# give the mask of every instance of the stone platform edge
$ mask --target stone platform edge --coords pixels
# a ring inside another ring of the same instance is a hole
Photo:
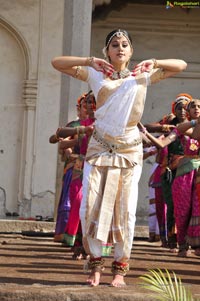
[[[18,300],[23,301],[33,301],[37,300],[44,301],[81,301],[120,301],[155,301],[155,297],[150,294],[148,294],[142,290],[137,286],[127,286],[123,288],[115,288],[101,285],[96,288],[91,288],[87,286],[77,286],[55,287],[39,285],[26,287],[18,285],[9,284],[9,287],[6,283],[6,285],[0,285],[0,301],[14,301]]]
[[[53,234],[55,229],[55,222],[40,221],[20,220],[14,220],[0,219],[0,233],[20,233],[27,232],[44,233],[49,233]],[[148,232],[148,226],[144,226],[136,225],[135,230],[135,237],[148,237],[149,233]]]

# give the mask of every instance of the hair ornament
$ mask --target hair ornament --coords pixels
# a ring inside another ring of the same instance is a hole
[[[87,93],[85,93],[81,95],[77,100],[77,105],[75,106],[80,107],[82,103],[85,99],[87,95]]]
[[[191,99],[185,96],[180,96],[176,98],[175,103],[180,102],[181,100],[185,101],[183,100],[187,101],[190,101]]]
[[[115,35],[119,38],[123,37],[123,35],[122,30],[121,32],[119,28],[119,32],[118,30]]]
[[[116,36],[118,38],[120,38],[124,36],[127,40],[131,48],[132,48],[132,44],[127,34],[125,34],[127,33],[123,31],[119,29],[113,33],[109,39],[106,45],[102,50],[104,57],[107,58],[107,50],[112,39]]]
[[[192,104],[195,103],[200,103],[200,99],[194,99],[190,100],[187,104],[186,110],[189,111],[191,107]]]
[[[102,52],[105,58],[107,58],[107,54],[106,45],[102,50]]]
[[[188,104],[192,99],[192,96],[189,94],[185,93],[181,93],[177,95],[175,101],[172,102],[172,113],[175,114],[175,111],[178,105],[181,103],[184,105],[185,108],[185,110]]]

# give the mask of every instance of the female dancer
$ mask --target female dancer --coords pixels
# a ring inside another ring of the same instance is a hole
[[[72,135],[66,139],[59,139],[56,135],[52,135],[49,139],[49,143],[59,143],[59,153],[64,161],[64,165],[62,181],[62,188],[58,206],[57,211],[56,225],[55,229],[54,240],[56,242],[63,242],[64,234],[65,227],[69,217],[70,208],[69,189],[72,177],[72,173],[76,158],[77,158],[80,152],[76,135]],[[68,123],[66,126],[73,128],[79,126],[80,126],[82,120],[85,120],[87,117],[87,113],[85,105],[85,99],[87,94],[82,94],[77,100],[77,111],[78,119]]]
[[[175,141],[169,144],[165,149],[167,149],[166,157],[164,160],[163,172],[161,176],[162,189],[162,193],[167,206],[166,214],[167,218],[167,232],[166,230],[167,238],[167,246],[170,250],[170,252],[176,252],[177,250],[176,229],[174,215],[174,210],[172,194],[172,184],[175,177],[177,165],[179,161],[184,155],[183,147],[178,136]],[[187,121],[186,105],[191,99],[192,101],[192,96],[186,93],[181,93],[176,96],[176,100],[172,102],[172,114],[173,118],[167,122],[169,123],[163,125],[165,130],[169,126],[171,131],[176,125]],[[160,123],[146,126],[147,130],[153,131],[153,127],[159,129],[159,124]],[[162,132],[162,125],[160,129]]]
[[[162,187],[165,201],[167,205],[167,235],[168,245],[170,252],[177,252],[177,238],[175,221],[174,214],[174,205],[172,193],[172,187],[176,172],[179,160],[184,156],[184,150],[181,141],[180,137],[176,137],[178,138],[173,142],[168,145],[167,165],[165,171],[165,172],[162,176]],[[192,96],[185,93],[181,93],[177,95],[175,100],[172,104],[172,112],[175,116],[171,123],[176,126],[187,121],[186,107],[188,102],[192,100]]]
[[[200,155],[199,157],[200,149],[200,142],[191,137],[191,131],[188,131],[183,134],[184,131],[187,130],[187,123],[178,125],[164,140],[160,141],[147,132],[147,137],[159,147],[164,147],[174,141],[179,137],[184,151],[184,156],[179,160],[174,181],[172,185],[172,193],[174,205],[174,209],[175,221],[177,229],[177,240],[179,247],[178,257],[186,257],[189,252],[189,245],[195,250],[195,255],[200,256]],[[189,116],[191,126],[196,126],[196,121],[200,115],[200,99],[192,99],[187,105],[187,109]]]
[[[75,259],[81,259],[87,256],[83,247],[82,242],[82,231],[80,221],[79,212],[80,206],[82,199],[82,177],[83,173],[84,159],[86,154],[88,142],[89,140],[89,136],[85,134],[79,134],[78,139],[78,143],[80,150],[80,154],[77,158],[74,164],[72,173],[72,177],[69,189],[69,193],[70,205],[71,207],[68,220],[65,227],[63,243],[64,241],[65,245],[73,247],[74,252],[73,257]],[[88,93],[85,99],[87,110],[88,118],[80,122],[81,126],[88,126],[94,124],[94,112],[96,105],[94,95],[90,93]],[[63,134],[64,130],[59,129],[56,135]],[[62,135],[66,137],[68,135]]]
[[[133,47],[131,38],[127,31],[118,29],[107,34],[103,51],[106,59],[91,57],[90,58],[69,56],[57,57],[52,60],[52,65],[58,70],[80,80],[88,82],[96,98],[97,106],[95,117],[94,130],[88,146],[84,167],[83,184],[83,199],[81,204],[80,213],[82,226],[84,247],[90,255],[89,267],[91,268],[91,273],[88,279],[90,285],[95,286],[99,285],[101,272],[103,268],[103,261],[101,257],[101,250],[102,242],[109,242],[114,244],[114,260],[112,264],[113,279],[111,285],[118,287],[125,285],[124,278],[129,268],[128,262],[130,257],[134,233],[138,188],[138,183],[141,173],[143,152],[140,134],[137,125],[142,116],[146,95],[147,86],[176,74],[185,69],[187,65],[183,60],[171,59],[162,60],[150,59],[144,61],[137,65],[131,73],[128,68],[128,64],[133,53]]]

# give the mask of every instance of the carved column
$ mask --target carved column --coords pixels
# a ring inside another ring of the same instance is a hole
[[[34,144],[35,122],[35,113],[37,97],[37,79],[24,80],[23,93],[23,98],[25,106],[23,130],[22,145],[21,159],[20,180],[20,186],[21,190],[19,192],[19,210],[21,216],[30,216],[31,210],[32,184],[31,186],[32,180],[33,167],[34,159]]]

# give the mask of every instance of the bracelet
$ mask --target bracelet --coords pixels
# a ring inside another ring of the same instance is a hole
[[[197,120],[191,120],[190,123],[192,127],[195,127],[196,123],[197,125]]]
[[[94,62],[94,58],[96,57],[88,57],[86,60],[86,66],[88,66],[92,67]]]
[[[153,63],[154,65],[153,64],[153,69],[154,69],[158,68],[158,64],[156,59],[154,58],[152,58]]]
[[[170,130],[170,126],[167,124],[163,124],[162,127],[162,132],[169,132]]]
[[[162,127],[162,132],[169,132],[170,130],[170,126],[167,124],[163,124]]]
[[[79,126],[77,127],[76,128],[78,137],[80,134],[84,134],[85,132],[85,126]]]
[[[142,133],[146,135],[147,131],[146,127],[142,127],[141,130]]]
[[[74,78],[78,78],[78,77],[80,74],[80,70],[82,69],[81,66],[78,66],[77,65],[76,70],[73,76]]]

